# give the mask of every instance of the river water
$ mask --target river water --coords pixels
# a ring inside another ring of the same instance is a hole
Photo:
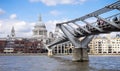
[[[120,56],[89,56],[89,62],[72,62],[72,57],[70,56],[60,56],[50,57],[43,55],[45,56],[0,56],[0,71],[120,71]]]

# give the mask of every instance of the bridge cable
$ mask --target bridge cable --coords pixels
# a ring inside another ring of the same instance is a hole
[[[83,33],[74,28],[69,24],[66,24],[69,26],[78,33],[82,35],[83,35]]]
[[[75,24],[77,26],[79,26],[77,27],[88,33],[88,34],[92,33],[83,27],[79,25],[74,22],[71,23]]]
[[[107,20],[98,16],[95,17],[98,18],[102,20],[115,27],[119,29],[120,29],[120,26],[119,26],[113,22]]]
[[[67,26],[61,25],[64,26],[66,30],[68,30],[68,32],[69,32],[73,35],[76,36],[76,33],[75,35],[73,31],[73,33],[69,30],[67,29],[69,28],[65,27]]]
[[[101,29],[92,25],[86,21],[84,20],[81,21],[92,27],[96,29],[101,32],[105,31]]]

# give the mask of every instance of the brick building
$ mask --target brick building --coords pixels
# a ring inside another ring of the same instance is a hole
[[[8,42],[7,39],[5,40],[6,39],[2,40],[0,38],[0,53],[7,53],[7,52],[10,53],[43,53],[47,51],[43,46],[42,43],[42,41],[30,40],[24,40],[26,39],[19,40],[15,40],[11,42],[13,42],[15,43],[11,46],[13,47],[6,47]],[[12,48],[13,48],[13,51],[11,52],[8,51]],[[10,42],[10,41],[9,40],[9,42]],[[5,51],[6,49],[6,52]]]

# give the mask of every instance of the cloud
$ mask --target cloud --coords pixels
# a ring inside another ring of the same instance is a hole
[[[0,8],[0,15],[4,14],[6,12],[4,10]]]
[[[17,38],[18,37],[32,37],[33,34],[32,31],[34,28],[35,22],[30,22],[32,23],[28,22],[14,19],[7,19],[3,20],[0,20],[0,37],[6,37],[8,34],[9,36],[12,28],[12,26],[14,26]],[[60,20],[50,20],[46,22],[44,22],[47,28],[48,32],[55,32],[56,23],[59,23],[64,22],[70,20],[68,19],[64,19]],[[114,37],[116,33],[115,33],[111,33],[112,37],[113,35],[114,34]],[[73,24],[72,26],[74,26]]]
[[[13,25],[15,30],[16,36],[17,37],[32,37],[33,33],[32,30],[34,29],[34,25],[35,25],[37,21],[35,22],[30,22],[32,23],[28,22],[15,19],[3,19],[5,20],[0,20],[0,37],[6,37],[8,34],[9,36]],[[42,22],[45,23],[46,27],[49,33],[50,32],[54,32],[55,30],[56,23],[59,23],[67,20],[68,19],[64,20],[66,19],[62,20],[50,20],[46,22]]]
[[[15,14],[11,14],[10,17],[10,19],[16,19],[17,17],[17,15]]]
[[[60,12],[56,10],[52,10],[51,12],[50,10],[50,14],[54,16],[57,16],[61,14]]]
[[[51,21],[53,20],[49,20],[49,21],[45,23],[48,31],[51,32],[49,31],[53,32],[54,32],[54,31],[56,24],[58,21],[55,20]]]
[[[28,0],[31,2],[40,2],[40,0]]]
[[[69,19],[65,19],[63,20],[50,20],[45,23],[45,24],[47,28],[48,32],[55,32],[56,24],[59,23],[67,21]]]
[[[37,21],[35,22],[27,22],[23,20],[13,19],[17,17],[17,15],[16,14],[12,14],[12,16],[11,14],[9,19],[1,19],[0,22],[0,37],[7,37],[5,36],[10,35],[12,27],[13,25],[15,30],[16,36],[17,37],[32,37],[33,33],[32,30],[33,30],[35,25]],[[50,20],[42,23],[45,23],[46,26],[49,33],[50,31],[54,32],[56,24],[57,23],[59,23],[63,21],[67,21],[64,19],[60,20]]]
[[[36,23],[31,23],[23,21],[17,20],[11,19],[13,20],[10,19],[6,19],[8,20],[0,20],[0,37],[6,37],[8,34],[9,36],[13,25],[16,33],[17,38],[18,37],[31,37],[32,35],[32,31],[33,27],[35,24]]]
[[[41,2],[48,6],[54,6],[60,4],[80,4],[85,2],[87,0],[28,0],[31,2]]]

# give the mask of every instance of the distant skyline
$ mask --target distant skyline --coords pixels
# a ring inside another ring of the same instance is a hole
[[[48,31],[50,31],[54,32],[55,24],[62,21],[73,19],[80,17],[97,10],[116,1],[118,0],[0,0],[0,37],[5,37],[10,34],[10,32],[13,25],[16,31],[16,36],[21,37],[33,36],[32,35],[32,31],[35,24],[38,20],[40,14],[42,16],[42,20],[46,26]]]

